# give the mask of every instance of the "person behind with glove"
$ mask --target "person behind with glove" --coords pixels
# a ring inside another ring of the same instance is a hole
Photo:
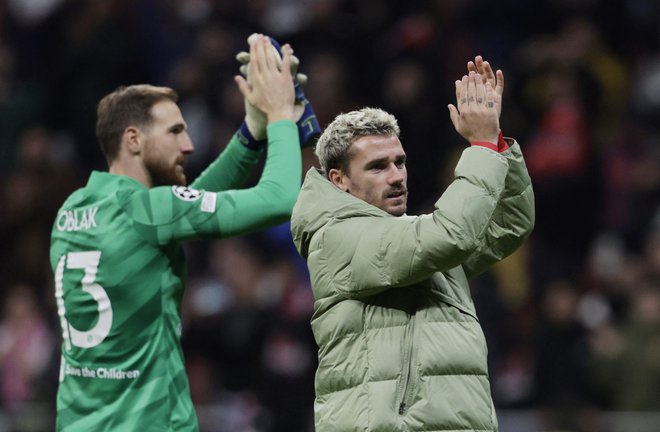
[[[290,67],[293,52],[288,45],[281,49],[281,59],[273,53],[271,39],[257,34],[250,42],[250,80],[237,76],[235,80],[245,100],[263,120],[254,133],[264,137],[263,147],[251,147],[239,131],[218,158],[188,187],[182,164],[194,148],[173,89],[143,84],[121,87],[104,97],[98,105],[97,136],[110,168],[108,173],[93,171],[86,186],[70,195],[58,212],[53,228],[50,256],[55,276],[55,294],[63,335],[60,380],[57,397],[57,431],[198,431],[198,425],[189,390],[181,344],[181,302],[186,282],[186,268],[181,241],[199,238],[224,238],[270,227],[288,219],[300,187],[302,169],[299,136],[294,110],[295,94]],[[239,189],[267,145],[267,157],[260,181],[253,188]]]
[[[307,75],[298,72],[299,60],[295,55],[291,55],[290,68],[293,79],[295,93],[294,116],[298,128],[301,147],[308,148],[313,147],[321,133],[321,129],[311,103],[307,100],[303,88],[308,79]],[[246,118],[239,131],[242,142],[250,148],[258,149],[263,147],[266,143],[265,128],[267,120],[264,114],[253,106],[248,99],[244,99]],[[250,82],[250,53],[242,51],[237,54],[236,58],[241,65],[239,69],[243,76]],[[272,50],[280,68],[283,54],[282,47],[275,39],[270,38]],[[248,37],[248,44],[260,35],[255,33]]]
[[[291,229],[298,252],[307,260],[315,302],[311,325],[318,347],[318,367],[315,380],[315,424],[317,432],[370,431],[497,431],[497,421],[490,392],[485,339],[470,295],[468,280],[516,250],[534,227],[534,196],[519,144],[502,136],[499,125],[504,79],[501,71],[494,72],[480,56],[468,64],[468,74],[455,83],[457,106],[449,105],[451,119],[458,133],[470,143],[456,166],[454,181],[439,198],[431,215],[407,216],[407,167],[396,118],[380,109],[366,108],[337,116],[320,137],[315,150],[322,168],[308,171],[291,218]]]

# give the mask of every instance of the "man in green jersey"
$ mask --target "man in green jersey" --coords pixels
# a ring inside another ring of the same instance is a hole
[[[290,67],[292,50],[285,45],[280,68],[269,38],[260,35],[250,43],[250,83],[239,75],[235,79],[246,101],[265,114],[267,125],[263,133],[268,139],[267,159],[261,178],[256,187],[238,190],[259,158],[260,151],[252,149],[245,134],[236,133],[223,153],[187,188],[182,163],[194,149],[172,89],[147,85],[123,86],[101,100],[98,107],[97,135],[109,165],[109,173],[93,172],[86,186],[70,195],[58,213],[53,228],[50,256],[55,275],[56,300],[63,333],[62,360],[57,401],[57,431],[196,431],[198,426],[189,391],[180,341],[181,328],[180,305],[187,274],[180,242],[186,239],[233,236],[281,223],[289,217],[300,186],[301,160],[298,129],[294,121],[294,90]]]

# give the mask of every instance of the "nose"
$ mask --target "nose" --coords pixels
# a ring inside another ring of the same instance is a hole
[[[393,185],[402,183],[403,182],[405,178],[405,174],[404,173],[405,167],[403,168],[398,167],[396,164],[392,163],[390,166],[390,173],[388,177],[389,184]]]
[[[185,154],[189,154],[193,152],[194,150],[194,146],[190,137],[187,132],[184,132],[181,137],[180,148],[181,152]]]

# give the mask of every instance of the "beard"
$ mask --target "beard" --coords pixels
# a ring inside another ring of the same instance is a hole
[[[383,209],[389,213],[394,216],[401,216],[406,213],[407,207],[407,201],[408,191],[406,185],[402,185],[404,184],[392,188],[383,194],[382,201],[387,203],[389,199],[396,199],[400,201],[399,205],[393,206],[387,206]]]
[[[183,171],[182,162],[177,160],[174,164],[169,164],[165,161],[161,160],[149,160],[144,163],[151,178],[153,186],[186,186],[187,184],[185,175]]]

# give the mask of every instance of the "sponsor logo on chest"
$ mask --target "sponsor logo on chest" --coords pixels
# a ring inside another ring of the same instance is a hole
[[[99,208],[97,207],[81,210],[76,209],[72,210],[64,210],[59,213],[56,223],[56,226],[59,231],[78,231],[85,230],[96,227],[95,216]]]

